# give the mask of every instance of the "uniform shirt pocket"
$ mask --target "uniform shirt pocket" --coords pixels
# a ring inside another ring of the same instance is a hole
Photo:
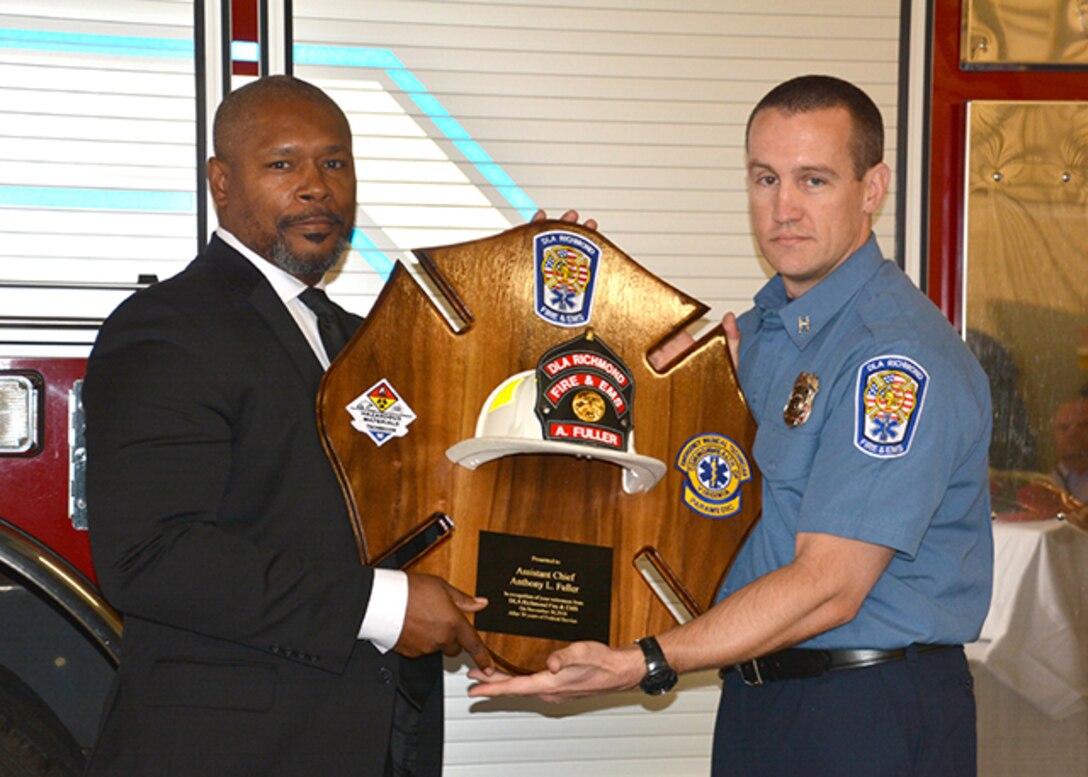
[[[761,426],[758,431],[753,449],[753,455],[763,477],[776,484],[785,484],[798,480],[802,485],[810,475],[820,439],[817,433],[808,431],[802,427],[788,428],[779,422]]]

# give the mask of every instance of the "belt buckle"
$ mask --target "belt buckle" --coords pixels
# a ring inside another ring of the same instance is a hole
[[[764,680],[760,671],[758,659],[752,659],[735,665],[738,672],[741,676],[743,681],[747,686],[754,687],[758,687],[764,685]],[[752,679],[749,678],[749,673],[746,671],[750,666]]]

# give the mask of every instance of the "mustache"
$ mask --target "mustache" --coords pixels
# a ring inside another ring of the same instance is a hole
[[[305,222],[314,219],[324,219],[330,221],[337,226],[343,226],[344,222],[343,218],[337,214],[329,210],[319,208],[295,215],[282,217],[276,224],[282,230],[299,223]]]

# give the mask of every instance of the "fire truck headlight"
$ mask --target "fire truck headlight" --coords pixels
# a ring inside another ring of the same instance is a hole
[[[41,401],[39,386],[27,375],[9,375],[0,375],[0,455],[26,455],[35,453],[40,448],[40,421],[39,416]]]

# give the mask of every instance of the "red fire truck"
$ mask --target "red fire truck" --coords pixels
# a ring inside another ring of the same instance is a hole
[[[0,773],[6,777],[40,776],[65,777],[81,773],[120,654],[122,620],[98,590],[91,561],[84,491],[85,458],[81,389],[86,362],[85,358],[0,358],[0,635]],[[95,330],[100,322],[94,319],[0,318],[0,333],[66,329]],[[148,284],[143,282],[111,289],[128,291]]]

